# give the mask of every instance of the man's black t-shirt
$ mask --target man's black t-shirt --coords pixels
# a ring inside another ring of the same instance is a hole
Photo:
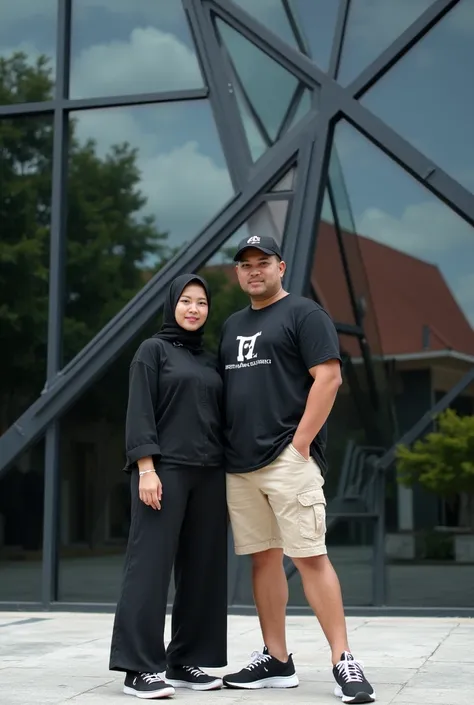
[[[273,461],[291,441],[303,414],[313,379],[309,372],[309,368],[332,359],[340,360],[338,336],[333,323],[324,309],[311,300],[290,294],[266,308],[256,310],[248,307],[230,316],[223,328],[220,350],[220,363],[224,378],[226,453],[226,468],[228,472],[249,472],[264,467]],[[325,450],[327,431],[325,424],[311,445],[311,454],[323,472],[326,470]]]

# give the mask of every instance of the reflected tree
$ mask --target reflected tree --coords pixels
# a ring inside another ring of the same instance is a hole
[[[160,231],[154,217],[142,214],[146,201],[139,187],[141,177],[137,162],[137,151],[127,143],[113,146],[105,156],[100,156],[93,141],[81,143],[75,133],[75,123],[71,120],[69,132],[67,260],[66,291],[63,346],[65,359],[69,360],[120,310],[172,254],[167,242],[167,233]],[[0,324],[2,339],[0,354],[2,381],[0,389],[0,433],[5,430],[43,388],[46,367],[53,127],[51,116],[34,116],[0,120]],[[52,72],[47,59],[41,56],[32,67],[23,53],[15,53],[11,58],[0,58],[0,101],[5,104],[16,102],[51,100],[53,90]]]

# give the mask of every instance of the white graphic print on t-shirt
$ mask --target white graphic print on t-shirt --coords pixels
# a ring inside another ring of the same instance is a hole
[[[237,336],[236,340],[238,341],[237,360],[237,364],[227,364],[225,367],[226,370],[246,368],[257,365],[267,364],[271,364],[271,359],[258,359],[258,354],[255,350],[258,337],[262,335],[261,331],[251,336]]]

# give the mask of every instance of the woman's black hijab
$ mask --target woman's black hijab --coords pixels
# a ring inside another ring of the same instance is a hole
[[[193,352],[201,352],[203,348],[203,341],[204,325],[195,331],[188,331],[183,328],[176,322],[175,311],[178,301],[187,285],[191,283],[200,284],[205,290],[209,308],[211,304],[210,293],[207,282],[202,278],[194,274],[183,274],[175,279],[172,283],[169,289],[167,298],[164,305],[163,318],[163,323],[158,333],[154,336],[171,342],[176,345],[185,347]]]

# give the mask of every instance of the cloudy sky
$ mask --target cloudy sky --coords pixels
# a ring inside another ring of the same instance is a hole
[[[209,103],[204,101],[79,112],[75,115],[79,139],[96,138],[99,152],[105,154],[112,144],[125,141],[138,148],[143,190],[149,199],[145,211],[155,214],[160,228],[169,231],[172,245],[191,239],[233,194]],[[474,1],[461,0],[448,16],[368,93],[363,102],[467,188],[474,191],[474,141],[472,137],[472,116],[474,112],[474,87],[468,67],[474,67]],[[73,0],[73,17],[71,97],[84,97],[200,87],[203,81],[181,4],[178,0]],[[341,124],[336,133],[336,143],[358,232],[438,265],[470,320],[474,322],[474,234],[472,228],[348,125]],[[429,0],[397,0],[396,9],[393,0],[353,0],[342,63],[340,80],[347,84],[433,1]],[[55,57],[55,0],[0,0],[0,52],[5,55],[22,48],[33,59],[41,53]],[[325,0],[293,0],[317,64],[327,68],[338,3]],[[236,0],[241,5],[287,41],[292,41],[279,0]],[[253,78],[272,101],[279,93],[275,75],[255,59]],[[459,109],[461,93],[466,107]]]

